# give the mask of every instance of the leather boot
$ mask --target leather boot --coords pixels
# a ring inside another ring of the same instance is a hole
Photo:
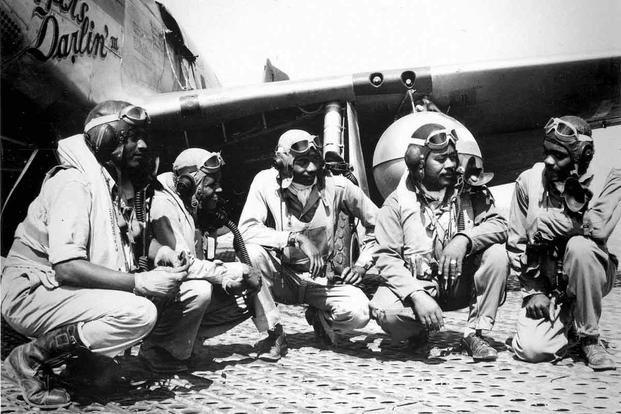
[[[77,331],[77,324],[71,324],[53,330],[26,344],[17,347],[11,351],[4,364],[8,378],[18,385],[21,390],[24,400],[33,407],[44,408],[58,408],[68,406],[71,402],[69,394],[63,388],[52,388],[49,384],[49,373],[54,363],[62,362],[73,354],[86,348],[79,338]]]
[[[581,348],[587,360],[587,365],[595,371],[612,370],[616,370],[616,365],[611,356],[602,345],[597,336],[588,336],[580,339]]]
[[[474,361],[495,361],[497,358],[497,352],[479,333],[473,333],[462,339],[462,345],[471,357],[472,356]]]
[[[274,329],[268,332],[268,337],[258,342],[255,346],[256,357],[259,359],[270,362],[277,362],[281,357],[286,355],[288,351],[288,346],[285,333],[281,325],[277,324]]]
[[[336,346],[337,344],[337,337],[336,333],[332,327],[328,325],[328,323],[324,317],[320,315],[320,311],[316,308],[309,306],[305,313],[305,317],[307,321],[313,328],[316,337],[322,344]]]

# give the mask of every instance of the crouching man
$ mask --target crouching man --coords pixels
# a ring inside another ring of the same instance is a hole
[[[150,212],[150,216],[155,246],[163,245],[179,253],[183,252],[189,263],[188,278],[181,284],[179,300],[160,303],[161,321],[146,339],[141,348],[141,355],[152,370],[162,373],[171,373],[185,371],[200,361],[200,350],[201,339],[224,331],[250,317],[250,312],[238,303],[234,295],[251,294],[260,287],[261,280],[260,275],[245,264],[237,262],[225,263],[203,259],[202,236],[196,229],[197,214],[201,211],[213,211],[216,207],[220,186],[222,158],[219,153],[213,153],[197,147],[183,150],[173,163],[173,171],[158,175],[159,187],[154,194]],[[161,249],[150,249],[153,253]]]
[[[599,321],[602,311],[602,299],[612,288],[617,265],[617,259],[609,253],[605,243],[615,224],[612,219],[618,220],[620,210],[616,205],[619,199],[619,184],[618,171],[610,176],[606,188],[592,209],[587,210],[591,193],[588,188],[593,176],[588,168],[594,152],[590,126],[583,119],[573,116],[550,119],[544,129],[544,162],[536,164],[518,177],[511,206],[508,248],[512,269],[521,280],[524,297],[512,346],[517,357],[530,362],[554,361],[564,357],[568,347],[568,337],[576,337],[590,367],[596,370],[615,369],[615,363],[599,342]]]
[[[496,212],[491,194],[484,186],[465,188],[457,185],[459,161],[456,147],[458,140],[469,140],[469,145],[476,148],[475,154],[480,158],[480,152],[470,133],[463,126],[459,137],[456,132],[457,124],[452,118],[432,115],[433,121],[426,121],[427,113],[409,115],[396,121],[402,125],[395,130],[406,131],[411,139],[405,155],[407,170],[393,193],[388,196],[378,214],[375,233],[378,245],[376,266],[385,284],[378,289],[371,302],[372,316],[382,328],[396,340],[408,339],[413,350],[425,349],[429,333],[443,328],[443,311],[470,307],[462,344],[475,361],[497,359],[497,352],[481,334],[492,329],[498,308],[504,299],[509,264],[504,246],[507,235],[507,221]],[[466,173],[476,179],[481,171],[469,169]]]
[[[62,163],[47,174],[38,197],[30,204],[26,219],[19,225],[2,274],[2,315],[17,332],[34,339],[28,343],[14,348],[5,361],[7,377],[18,385],[26,402],[32,406],[42,408],[64,407],[70,404],[70,397],[64,389],[52,386],[46,378],[53,363],[62,363],[74,355],[87,351],[111,357],[137,343],[149,333],[156,323],[157,313],[154,304],[143,296],[159,297],[176,296],[182,279],[187,275],[186,268],[157,268],[151,272],[136,273],[131,243],[131,208],[135,190],[131,178],[146,160],[148,116],[143,109],[121,101],[106,101],[96,106],[89,114],[85,122],[84,133],[59,141],[58,154]]]
[[[274,300],[287,304],[308,304],[307,319],[326,341],[335,341],[333,329],[356,329],[365,326],[369,320],[368,298],[356,286],[373,263],[372,252],[374,248],[373,233],[377,208],[361,189],[343,177],[328,175],[317,138],[302,130],[293,129],[286,132],[279,138],[275,154],[275,167],[257,173],[251,185],[246,203],[241,214],[239,227],[248,246],[248,252],[254,267],[260,270],[263,277],[263,286],[257,297],[255,324],[260,331],[268,330],[268,337],[257,344],[258,358],[274,362],[287,352],[286,338]],[[333,256],[338,215],[341,210],[359,219],[367,232],[366,243],[356,263],[336,276],[330,260]]]

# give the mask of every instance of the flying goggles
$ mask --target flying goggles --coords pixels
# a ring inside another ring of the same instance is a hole
[[[200,168],[200,171],[206,174],[214,173],[219,171],[222,165],[226,164],[225,163],[219,152],[211,156],[206,160]]]
[[[295,157],[306,154],[312,150],[316,150],[321,155],[322,146],[318,144],[317,140],[318,136],[312,136],[309,138],[305,138],[292,144],[291,145],[289,150],[291,154]]]
[[[92,119],[85,126],[83,131],[88,132],[93,128],[108,123],[120,120],[124,121],[126,124],[137,127],[146,127],[150,122],[150,118],[144,108],[138,106],[130,105],[120,110],[118,114],[107,115]]]
[[[592,138],[584,134],[580,134],[574,126],[570,123],[559,118],[551,118],[546,124],[544,128],[546,135],[548,135],[554,132],[557,139],[565,143],[571,143],[576,140],[581,141],[592,141]]]
[[[205,160],[203,164],[198,168],[194,165],[192,165],[178,169],[177,172],[178,175],[184,175],[191,174],[199,172],[205,174],[212,174],[218,172],[225,163],[219,152],[215,153]],[[199,181],[203,176],[195,177],[195,181]]]
[[[426,146],[432,150],[441,150],[447,148],[451,144],[455,146],[457,142],[458,138],[455,130],[443,129],[439,129],[431,132],[428,137],[424,140],[417,138],[412,138],[413,143]]]

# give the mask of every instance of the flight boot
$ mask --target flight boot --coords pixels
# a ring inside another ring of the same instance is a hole
[[[430,348],[429,337],[429,331],[423,328],[419,330],[416,334],[409,337],[407,341],[407,348],[409,352],[417,356],[426,357],[429,355]]]
[[[277,324],[273,330],[268,331],[268,335],[269,336],[258,342],[255,346],[256,357],[259,359],[270,362],[276,362],[288,352],[288,346],[286,336],[281,324]]]
[[[70,324],[53,330],[26,344],[17,347],[11,351],[4,364],[6,370],[7,378],[18,385],[25,401],[33,407],[48,409],[67,407],[71,402],[70,397],[66,390],[59,388],[53,388],[50,383],[51,368],[65,361],[73,355],[86,349],[77,332],[77,324]]]
[[[466,337],[462,338],[462,345],[467,352],[472,357],[474,361],[495,361],[497,358],[497,352],[480,334],[476,333],[472,333]]]
[[[188,371],[189,369],[185,360],[181,360],[171,355],[167,350],[152,343],[148,339],[142,343],[138,356],[144,363],[144,364],[152,373],[160,375],[173,375]]]
[[[309,325],[312,325],[316,337],[322,344],[327,345],[336,346],[338,341],[336,333],[323,316],[318,309],[310,305],[305,312],[305,317]]]
[[[595,371],[612,370],[616,370],[616,364],[608,352],[604,349],[597,336],[589,336],[581,338],[580,342],[581,348],[587,361],[587,365]]]

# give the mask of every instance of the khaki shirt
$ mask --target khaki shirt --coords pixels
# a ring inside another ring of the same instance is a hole
[[[402,178],[396,190],[388,196],[378,214],[375,233],[378,245],[376,266],[385,282],[403,302],[416,291],[436,289],[437,280],[420,280],[413,276],[409,267],[410,258],[416,254],[430,255],[437,260],[442,251],[442,246],[438,242],[447,233],[446,241],[458,234],[466,236],[470,241],[470,255],[483,251],[495,243],[505,243],[507,236],[507,221],[496,210],[492,196],[486,188],[479,191],[465,192],[460,196],[461,201],[460,205],[464,214],[465,228],[462,232],[457,229],[457,212],[455,202],[449,205],[436,203],[423,199],[426,195],[420,192],[411,182],[408,172]]]
[[[38,257],[46,257],[51,265],[74,259],[85,259],[99,265],[121,271],[133,270],[134,264],[132,248],[127,238],[120,238],[121,242],[108,246],[92,258],[89,252],[90,246],[97,235],[112,231],[118,235],[122,230],[117,227],[122,214],[117,203],[111,203],[113,209],[107,213],[112,216],[111,222],[93,221],[91,216],[94,208],[91,186],[83,173],[77,169],[69,167],[56,167],[47,176],[37,197],[29,206],[27,217],[17,227],[15,237],[32,250]],[[114,182],[105,169],[101,169],[111,193],[115,188]],[[123,257],[124,266],[117,265],[119,257]],[[114,228],[110,229],[102,226],[109,226],[115,222]]]
[[[533,167],[525,171],[518,177],[510,209],[510,216],[509,235],[507,247],[512,273],[520,279],[524,296],[547,292],[549,283],[546,278],[528,276],[522,272],[522,265],[525,261],[523,257],[525,253],[528,240],[528,231],[537,227],[537,219],[554,214],[555,219],[564,230],[573,228],[571,234],[584,234],[589,236],[604,247],[605,243],[621,215],[621,210],[618,206],[621,199],[621,169],[613,169],[609,175],[602,192],[596,199],[590,202],[589,207],[584,215],[584,222],[587,226],[586,232],[582,228],[582,217],[576,215],[573,219],[567,216],[562,195],[547,182],[544,173],[545,167],[544,163],[536,163]],[[588,171],[581,179],[585,185],[591,181],[592,173]]]
[[[373,234],[378,208],[364,193],[360,188],[342,176],[325,176],[325,187],[319,190],[316,185],[305,206],[300,206],[300,213],[297,218],[292,212],[289,190],[280,188],[277,180],[278,172],[274,168],[261,171],[256,175],[250,187],[247,199],[240,217],[239,228],[245,242],[281,250],[286,249],[290,232],[311,230],[321,227],[323,231],[319,237],[323,239],[320,243],[326,248],[326,254],[329,258],[334,253],[334,241],[339,212],[342,211],[359,219],[366,231],[361,252],[356,264],[362,267],[373,262],[373,254],[376,245]],[[311,222],[314,229],[308,228]],[[320,217],[322,223],[318,223]]]
[[[172,172],[159,174],[158,179],[164,188],[154,192],[150,213],[150,217],[152,222],[165,217],[170,221],[176,243],[174,247],[176,251],[185,251],[194,257],[189,270],[189,279],[204,279],[213,284],[225,285],[230,280],[241,278],[243,274],[242,264],[237,262],[225,263],[218,261],[196,259],[197,235],[194,219],[176,193]]]

